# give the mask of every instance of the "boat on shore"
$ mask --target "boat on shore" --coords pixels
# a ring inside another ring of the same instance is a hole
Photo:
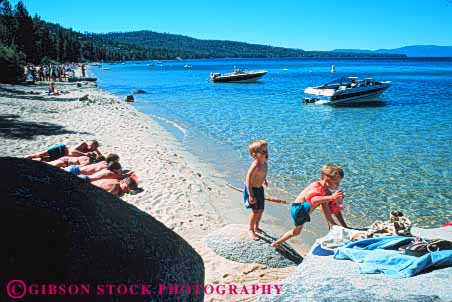
[[[390,81],[377,81],[371,78],[367,78],[361,80],[356,77],[344,77],[322,85],[314,87],[309,87],[304,90],[304,94],[312,96],[304,99],[305,103],[319,103],[331,105],[344,105],[355,104],[378,103],[382,101],[380,97],[384,91],[390,87]]]
[[[250,71],[242,69],[235,69],[233,72],[224,74],[218,73],[211,73],[210,76],[211,81],[215,82],[216,83],[221,83],[232,82],[236,83],[255,82],[264,76],[268,72],[263,70],[259,71]]]

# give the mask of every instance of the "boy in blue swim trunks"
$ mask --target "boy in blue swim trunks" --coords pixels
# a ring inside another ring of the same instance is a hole
[[[276,248],[289,239],[300,234],[304,224],[310,221],[310,215],[318,205],[326,205],[340,199],[344,199],[344,193],[341,189],[332,194],[329,191],[336,188],[340,183],[344,176],[344,172],[340,166],[332,164],[327,164],[322,168],[320,181],[314,182],[312,183],[302,191],[293,203],[290,210],[290,214],[293,220],[295,227],[283,235],[276,241],[272,243],[272,246]],[[331,215],[324,215],[329,225],[335,224],[331,219]]]
[[[244,196],[244,200],[246,208],[252,209],[249,218],[249,229],[248,231],[251,239],[257,240],[260,238],[255,234],[264,232],[259,228],[259,224],[262,217],[265,205],[264,203],[265,197],[263,185],[267,186],[268,184],[266,179],[268,167],[267,165],[268,155],[268,145],[266,141],[262,140],[257,140],[249,145],[249,153],[254,159],[248,170],[245,183]]]

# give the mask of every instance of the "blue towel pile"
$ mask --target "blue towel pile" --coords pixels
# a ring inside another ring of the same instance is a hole
[[[428,253],[420,257],[410,256],[402,254],[398,251],[398,248],[411,242],[415,237],[391,236],[382,237],[366,239],[350,243],[335,250],[335,259],[350,260],[360,263],[360,272],[369,274],[376,273],[382,273],[392,277],[405,278],[414,276],[429,269],[447,267],[452,266],[452,250],[445,250]]]

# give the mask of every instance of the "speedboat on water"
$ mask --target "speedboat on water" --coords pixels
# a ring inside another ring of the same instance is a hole
[[[305,103],[319,103],[333,105],[340,105],[374,103],[381,102],[380,96],[384,91],[390,87],[390,81],[379,82],[371,78],[367,78],[361,80],[356,77],[344,77],[322,85],[314,87],[309,87],[304,90],[305,94],[313,96],[309,98],[305,98]]]
[[[267,74],[267,71],[249,71],[242,69],[235,69],[233,72],[224,74],[218,73],[211,73],[210,78],[213,82],[217,83],[232,82],[254,82],[258,80],[266,74]]]

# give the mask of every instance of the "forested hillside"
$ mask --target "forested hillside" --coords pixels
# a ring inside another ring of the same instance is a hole
[[[226,57],[255,58],[292,57],[354,57],[358,58],[363,57],[403,57],[403,55],[394,54],[362,53],[343,53],[323,51],[304,51],[304,50],[245,43],[241,42],[216,40],[202,40],[180,35],[159,33],[151,31],[136,31],[134,32],[98,34],[97,37],[118,43],[123,43],[143,47],[147,49],[157,49],[161,48],[174,51],[179,57],[192,59],[199,58],[222,58]]]

